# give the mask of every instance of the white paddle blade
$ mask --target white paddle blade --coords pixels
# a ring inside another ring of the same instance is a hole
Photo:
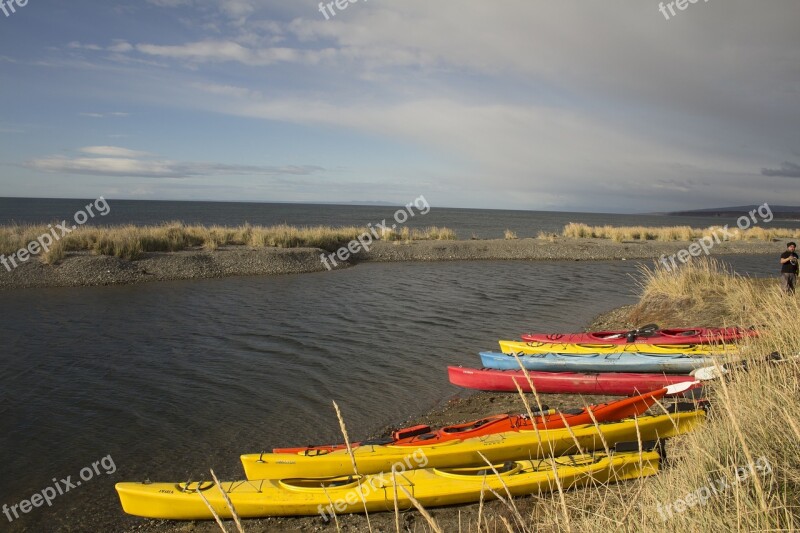
[[[666,387],[666,395],[672,395],[680,393],[690,389],[694,386],[700,384],[700,381],[689,381],[685,382],[682,382],[670,385],[671,386]]]
[[[727,373],[727,371],[724,367],[710,366],[697,369],[691,372],[691,375],[696,379],[701,381],[705,381],[715,379]]]

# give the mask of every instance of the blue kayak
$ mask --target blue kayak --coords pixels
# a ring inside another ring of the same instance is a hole
[[[713,366],[715,359],[711,357],[703,357],[681,354],[654,354],[632,353],[586,354],[545,353],[520,355],[519,359],[527,370],[550,372],[605,372],[687,374],[696,368]],[[493,352],[480,352],[483,367],[488,368],[506,370],[510,369],[519,370],[519,364],[513,355]]]

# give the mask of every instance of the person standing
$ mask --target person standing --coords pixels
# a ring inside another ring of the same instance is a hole
[[[800,265],[798,262],[799,256],[795,253],[796,245],[793,241],[787,244],[787,249],[780,257],[782,280],[782,289],[788,294],[794,294],[798,271]]]

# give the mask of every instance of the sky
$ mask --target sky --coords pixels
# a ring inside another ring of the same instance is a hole
[[[495,0],[343,0],[327,5],[308,0],[15,0],[4,0],[0,12],[0,196],[174,200],[406,203],[423,194],[433,206],[636,213],[754,204],[800,204],[800,3],[796,0],[682,0],[684,10],[649,0]]]

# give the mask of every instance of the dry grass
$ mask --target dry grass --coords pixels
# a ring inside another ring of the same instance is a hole
[[[391,228],[382,228],[378,229],[379,236],[380,240],[389,241],[439,240],[455,240],[457,237],[455,232],[448,228],[433,226],[420,229],[411,229],[407,227],[403,227],[399,231]]]
[[[551,243],[555,243],[559,237],[560,236],[556,233],[541,231],[537,234],[537,239],[545,240]]]
[[[569,223],[563,229],[562,236],[570,238],[589,238],[608,239],[616,242],[631,241],[647,241],[651,240],[668,242],[677,241],[690,241],[716,234],[721,238],[725,235],[717,225],[706,228],[694,228],[687,226],[655,227],[633,226],[626,227],[602,226],[591,226],[581,223]],[[767,229],[757,226],[746,230],[728,229],[732,235],[727,240],[739,241],[755,240],[769,242],[781,239],[793,239],[800,238],[800,229],[771,228]]]
[[[298,227],[286,225],[268,226],[254,226],[247,224],[237,227],[186,225],[180,222],[170,222],[155,226],[115,226],[109,227],[87,226],[75,230],[54,243],[47,252],[41,254],[42,261],[50,265],[63,259],[67,252],[84,251],[134,260],[149,252],[172,252],[196,248],[201,248],[212,251],[222,246],[235,245],[288,248],[297,247],[314,247],[332,251],[366,232],[367,228],[354,226],[344,227]],[[46,225],[13,225],[0,227],[0,254],[10,255],[51,230]],[[432,227],[411,230],[405,226],[400,232],[389,231],[381,237],[385,240],[448,240],[456,238],[455,232],[447,228]]]
[[[504,233],[504,239],[507,240],[514,240],[518,239],[517,233],[509,229],[506,229]]]
[[[668,324],[672,327],[758,325],[753,320],[757,295],[763,292],[778,292],[777,278],[773,280],[748,279],[736,275],[722,263],[710,258],[702,258],[687,266],[668,272],[659,265],[654,269],[642,268],[639,282],[641,289],[640,301],[631,312],[630,318],[636,323],[654,323]]]
[[[751,362],[749,371],[738,371],[729,380],[713,382],[708,388],[713,407],[708,422],[698,430],[668,443],[669,466],[657,477],[613,486],[600,486],[566,493],[561,506],[551,497],[535,497],[525,517],[531,531],[573,531],[605,533],[610,530],[639,532],[662,531],[795,531],[800,525],[800,423],[796,421],[800,406],[800,365],[796,359],[774,364],[764,363],[764,355],[776,351],[788,356],[800,350],[800,297],[786,297],[778,289],[776,280],[765,283],[736,276],[711,260],[697,262],[672,272],[645,269],[642,284],[642,300],[632,313],[645,314],[648,307],[657,303],[662,313],[673,309],[658,322],[672,326],[671,318],[729,325],[759,324],[764,332],[761,337],[748,343],[745,350]],[[678,512],[667,507],[713,484],[718,490],[709,497],[704,505],[697,503]],[[765,459],[772,471],[737,476],[736,468],[754,464],[763,466]],[[504,522],[495,516],[493,527],[498,531],[504,529]]]

